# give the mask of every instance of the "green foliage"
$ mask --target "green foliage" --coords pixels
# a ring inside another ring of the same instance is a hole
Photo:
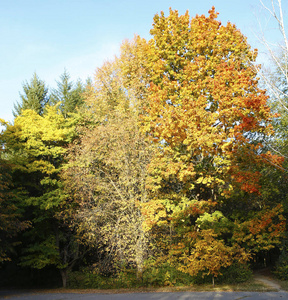
[[[69,73],[65,70],[63,74],[60,77],[60,81],[57,81],[57,88],[52,91],[49,103],[52,105],[59,104],[59,107],[64,117],[67,118],[69,114],[75,112],[77,107],[81,106],[83,103],[83,94],[85,89],[83,85],[79,80],[74,84],[70,79]],[[89,85],[89,81],[87,84]]]
[[[9,125],[3,134],[3,138],[5,145],[5,151],[13,163],[13,170],[22,173],[30,174],[30,182],[24,179],[24,183],[27,188],[30,197],[37,197],[53,191],[53,186],[58,188],[57,175],[60,171],[64,155],[66,151],[65,147],[71,142],[76,135],[75,130],[75,125],[77,122],[77,118],[67,120],[60,114],[57,107],[47,107],[46,113],[41,116],[32,110],[24,110],[21,115],[16,118],[13,125]],[[51,195],[45,198],[52,201]],[[38,202],[34,198],[32,203]],[[34,182],[34,186],[31,186],[31,181]],[[47,206],[42,209],[48,209]],[[37,205],[40,205],[39,201]]]
[[[226,283],[230,284],[245,282],[251,279],[253,273],[251,269],[250,270],[248,265],[238,264],[236,263],[223,270],[220,271],[222,271],[222,275],[218,278],[216,282],[219,283]]]
[[[230,221],[224,216],[222,212],[221,212],[217,210],[216,211],[211,214],[210,214],[206,212],[198,217],[195,223],[196,223],[198,227],[202,230],[209,229],[213,228],[216,232],[220,232],[232,230],[232,226],[231,221]]]
[[[136,271],[135,269],[124,269],[112,276],[107,276],[101,275],[97,269],[84,268],[80,271],[69,272],[69,288],[86,288],[109,289],[127,288],[146,287],[181,286],[188,286],[196,284],[211,284],[212,275],[201,276],[204,275],[200,272],[195,276],[191,276],[180,271],[174,266],[166,262],[158,264],[157,265],[153,259],[146,261],[145,270],[141,281],[137,280]],[[221,269],[222,275],[216,278],[215,282],[219,284],[233,284],[245,282],[251,279],[252,273],[248,266],[238,264],[234,264],[226,268]]]
[[[69,118],[65,118],[59,109],[58,104],[54,106],[47,106],[45,112],[41,115],[32,109],[23,110],[21,114],[15,118],[13,125],[8,124],[3,134],[2,138],[5,145],[5,154],[13,164],[12,177],[15,184],[25,192],[25,201],[23,201],[25,214],[29,219],[32,224],[31,228],[23,235],[23,245],[22,250],[21,265],[39,269],[52,265],[56,266],[65,275],[66,269],[71,267],[75,262],[78,256],[77,242],[68,226],[62,221],[61,214],[65,215],[69,208],[68,204],[63,210],[66,198],[59,175],[65,162],[65,155],[67,146],[76,137],[75,126],[78,120],[75,114]]]
[[[221,275],[216,278],[215,279],[215,283],[218,284],[235,284],[245,282],[251,279],[253,273],[249,267],[248,265],[238,264],[236,263],[226,268],[221,268]],[[210,284],[212,279],[212,275],[203,275],[203,272],[199,272],[196,276],[193,277],[193,283],[196,284]]]
[[[49,100],[48,93],[48,89],[45,85],[45,82],[39,79],[35,72],[29,84],[26,80],[26,82],[23,86],[24,94],[20,94],[21,102],[17,102],[14,105],[13,115],[16,117],[21,114],[23,110],[29,109],[34,110],[37,114],[42,115],[44,111],[45,106]]]
[[[29,226],[29,221],[23,221],[22,211],[21,208],[24,205],[21,205],[22,196],[19,190],[13,186],[12,179],[12,166],[8,164],[7,160],[5,159],[4,150],[0,147],[0,268],[3,261],[10,261],[10,256],[15,250],[15,246],[19,243],[15,239],[16,235]],[[0,138],[2,138],[1,134]]]
[[[190,276],[179,271],[175,268],[167,263],[164,264],[154,267],[151,266],[144,271],[143,275],[142,280],[137,279],[137,274],[136,269],[123,269],[116,274],[110,277],[102,275],[96,270],[86,269],[69,273],[69,288],[88,288],[111,289],[123,288],[142,287],[149,287],[172,286],[185,286],[193,284],[193,278]]]
[[[105,289],[128,288],[140,286],[137,284],[136,273],[135,271],[131,272],[132,271],[123,270],[117,274],[113,276],[108,277],[100,274],[97,269],[92,271],[90,268],[85,268],[80,271],[69,272],[68,278],[69,276],[69,281],[68,288],[86,288]]]
[[[143,284],[146,286],[185,286],[190,285],[194,283],[194,278],[188,274],[181,272],[177,267],[173,265],[168,262],[157,264],[152,260],[150,263],[146,260],[146,266],[145,271],[143,275]]]
[[[274,273],[279,279],[284,280],[288,280],[288,253],[286,249],[284,250],[283,250],[276,264]]]
[[[52,264],[57,265],[59,264],[59,254],[57,246],[55,239],[55,236],[52,235],[47,237],[44,241],[40,242],[39,240],[28,248],[24,249],[23,252],[25,255],[22,260],[20,264],[22,266],[29,266],[33,268],[40,269]]]

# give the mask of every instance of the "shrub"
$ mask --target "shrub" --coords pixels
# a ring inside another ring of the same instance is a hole
[[[226,268],[221,272],[223,274],[218,278],[217,282],[222,283],[226,283],[231,284],[245,282],[251,279],[253,273],[251,269],[246,265],[240,264],[234,264]]]
[[[178,286],[188,286],[192,284],[204,284],[206,283],[211,284],[212,280],[212,275],[202,277],[203,273],[199,272],[196,276],[191,276],[178,270],[176,266],[172,265],[167,262],[161,263],[156,263],[151,261],[147,261],[143,275],[142,280],[138,280],[136,276],[136,270],[131,268],[122,268],[118,273],[113,276],[105,276],[99,273],[97,269],[91,269],[87,268],[80,271],[75,271],[69,274],[68,287],[71,288],[116,289],[121,288],[144,287]],[[235,264],[227,268],[221,270],[222,275],[215,278],[215,283],[228,283],[230,284],[244,282],[251,278],[252,272],[247,266]]]
[[[222,275],[220,275],[216,278],[215,279],[215,283],[222,284],[232,284],[244,282],[249,280],[252,276],[252,272],[249,268],[248,266],[241,264],[234,264],[226,268],[222,268],[220,271]],[[212,281],[212,275],[205,275],[204,277],[202,272],[199,272],[194,278],[194,283],[197,284],[210,284]]]
[[[188,274],[182,272],[177,269],[177,266],[172,265],[167,262],[162,263],[148,262],[146,266],[145,270],[143,274],[143,286],[178,286],[189,285],[193,283],[193,277]]]
[[[101,275],[95,270],[91,270],[88,268],[86,268],[79,271],[76,271],[69,273],[68,282],[68,287],[77,289],[80,288],[89,288],[96,289],[100,288],[107,289],[112,288],[111,285],[112,281],[110,277],[106,277],[102,275]]]
[[[288,280],[288,255],[287,251],[284,250],[279,257],[279,258],[276,264],[274,273],[279,279],[284,280]]]

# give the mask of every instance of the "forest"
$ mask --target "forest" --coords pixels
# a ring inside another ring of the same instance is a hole
[[[207,15],[190,16],[188,10],[183,16],[171,8],[168,17],[161,13],[154,16],[150,41],[137,36],[122,43],[119,55],[103,64],[87,82],[73,82],[67,70],[59,77],[56,89],[49,89],[36,73],[24,83],[19,102],[15,103],[12,123],[1,119],[2,129],[0,136],[0,265],[1,286],[33,287],[109,288],[113,287],[174,286],[205,283],[238,282],[249,280],[253,270],[269,266],[280,279],[288,280],[287,191],[287,167],[288,47],[278,53],[272,70],[261,79],[261,66],[256,64],[257,49],[252,50],[246,38],[234,24],[223,25],[218,19],[218,14],[213,6]]]

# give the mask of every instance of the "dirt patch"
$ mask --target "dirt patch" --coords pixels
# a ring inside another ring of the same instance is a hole
[[[266,268],[267,269],[260,270],[254,273],[254,279],[261,282],[268,287],[275,289],[275,290],[280,292],[284,292],[286,291],[282,290],[281,285],[276,281],[278,280],[273,279],[273,276],[270,269]]]

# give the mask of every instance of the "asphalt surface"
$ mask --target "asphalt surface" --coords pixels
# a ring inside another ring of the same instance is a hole
[[[265,292],[261,293],[257,292],[176,292],[138,293],[104,294],[95,294],[60,293],[45,293],[22,292],[0,291],[0,299],[21,300],[92,300],[161,300],[200,300],[238,300],[242,299],[249,300],[247,299],[259,300],[282,299],[288,299],[288,293],[283,291],[279,292]]]

